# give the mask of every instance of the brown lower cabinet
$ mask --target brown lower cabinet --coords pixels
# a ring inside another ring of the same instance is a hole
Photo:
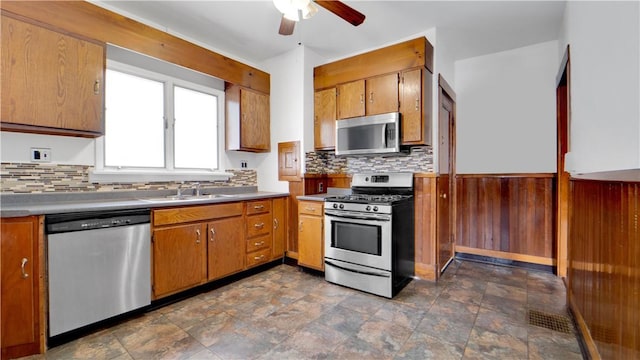
[[[298,264],[303,266],[322,271],[324,271],[324,233],[323,202],[313,201],[298,201]]]
[[[1,233],[0,240],[1,258],[0,263],[1,277],[0,281],[1,289],[0,317],[1,329],[0,333],[1,341],[1,358],[6,359],[41,353],[44,352],[44,332],[46,327],[44,317],[44,294],[43,267],[44,261],[43,250],[44,228],[42,215],[17,218],[2,218],[1,223]]]
[[[152,214],[153,291],[152,298],[157,299],[186,290],[204,283],[221,278],[284,256],[284,247],[287,232],[286,211],[287,197],[270,199],[209,205],[169,208],[154,210]]]

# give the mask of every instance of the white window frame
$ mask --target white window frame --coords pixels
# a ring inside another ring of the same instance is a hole
[[[111,60],[107,60],[107,68],[113,70],[137,76],[164,83],[164,99],[173,101],[166,101],[164,106],[165,122],[164,142],[165,146],[164,154],[165,168],[117,167],[105,165],[105,145],[104,136],[95,139],[95,169],[89,173],[89,182],[149,182],[172,181],[204,181],[227,180],[233,175],[224,171],[222,165],[222,155],[225,150],[224,139],[224,105],[224,91],[194,83]],[[175,169],[174,164],[174,128],[175,123],[173,99],[174,86],[181,87],[215,96],[218,102],[217,127],[218,148],[217,157],[218,169]]]

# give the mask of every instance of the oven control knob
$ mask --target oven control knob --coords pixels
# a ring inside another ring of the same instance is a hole
[[[339,208],[338,207],[338,204],[335,204],[334,202],[333,207],[335,209]]]
[[[340,209],[344,209],[344,204],[340,204],[339,207]]]
[[[372,210],[371,209],[371,206],[366,206],[365,210],[368,211]]]
[[[377,206],[374,206],[373,209],[374,212],[377,212],[379,210]]]

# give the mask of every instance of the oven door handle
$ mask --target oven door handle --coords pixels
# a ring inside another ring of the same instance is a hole
[[[355,219],[359,220],[376,221],[390,221],[392,217],[388,216],[382,217],[360,216],[354,214],[340,213],[340,215],[336,215],[335,213],[325,210],[325,216],[327,216],[336,219]]]
[[[326,265],[328,265],[347,271],[367,275],[381,277],[386,277],[386,278],[390,277],[390,274],[388,273],[375,272],[371,271],[366,271],[354,269],[338,265],[332,262],[325,259],[324,261]]]

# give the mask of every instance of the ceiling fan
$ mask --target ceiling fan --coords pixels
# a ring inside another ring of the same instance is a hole
[[[296,23],[300,18],[307,19],[313,16],[319,9],[313,4],[317,4],[355,26],[362,24],[365,19],[365,15],[361,13],[340,1],[334,0],[273,0],[275,7],[283,14],[279,29],[279,34],[284,35],[292,35]]]

